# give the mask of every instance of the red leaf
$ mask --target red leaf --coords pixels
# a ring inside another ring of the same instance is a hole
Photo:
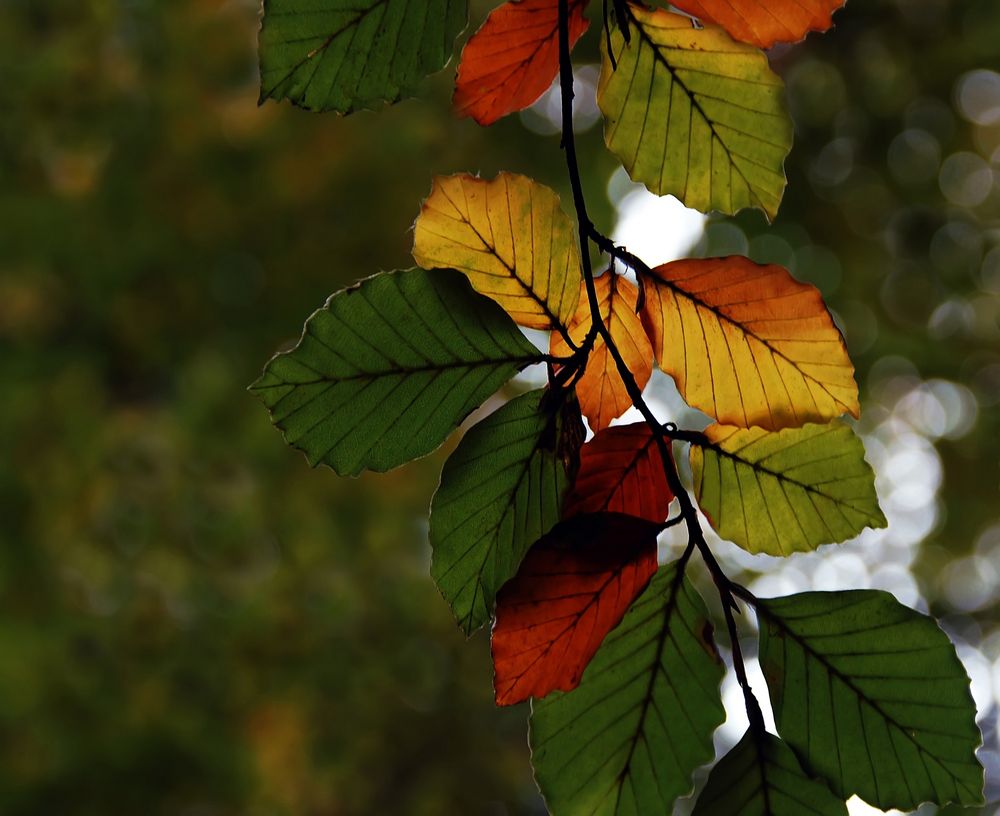
[[[473,117],[480,125],[489,125],[508,114],[528,107],[548,89],[558,72],[558,0],[511,0],[493,11],[482,26],[464,47],[459,66],[453,103],[458,115]],[[582,12],[588,0],[570,0],[570,43],[571,47],[587,29],[588,23]]]
[[[667,516],[673,496],[666,479],[661,456],[649,427],[644,423],[610,427],[599,432],[580,450],[580,468],[573,488],[564,505],[563,518],[590,512],[608,511],[624,513],[654,522],[663,522]]]
[[[497,597],[496,618],[492,635],[495,698],[498,705],[510,705],[557,689],[568,691],[578,686],[584,670],[608,633],[614,628],[657,570],[656,539],[661,525],[618,513],[580,514],[556,526],[529,551],[517,576],[503,587]]]

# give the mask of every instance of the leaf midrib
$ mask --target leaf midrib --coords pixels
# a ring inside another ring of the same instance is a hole
[[[742,333],[758,341],[774,355],[781,358],[806,379],[814,383],[846,412],[851,411],[849,407],[830,391],[827,384],[822,382],[802,368],[799,362],[791,358],[775,346],[767,339],[761,336],[744,324],[722,311],[723,307],[710,304],[682,287],[674,281],[663,278],[655,272],[652,276],[654,287],[662,285],[677,296],[685,298],[697,307],[701,307],[708,311],[718,319],[734,327]]]
[[[715,124],[695,97],[693,92],[679,76],[676,69],[668,62],[641,22],[635,16],[630,6],[628,6],[629,16],[643,39],[653,51],[655,60],[661,64],[669,72],[672,79],[685,93],[693,107],[709,127],[713,138],[718,140],[725,151],[731,165],[746,185],[748,190],[756,202],[766,213],[770,211],[757,193],[754,187],[737,164],[728,146],[716,128]],[[623,50],[626,45],[623,41]]]
[[[778,626],[784,634],[796,642],[806,655],[811,656],[839,680],[861,701],[868,705],[896,730],[906,737],[921,754],[929,758],[937,765],[958,785],[971,794],[974,800],[979,800],[980,794],[972,790],[937,757],[926,749],[906,727],[898,722],[886,712],[878,701],[870,698],[857,687],[850,677],[837,668],[821,653],[810,648],[807,639],[794,631],[775,613],[771,612],[764,603],[758,603],[757,607],[758,615],[762,614],[768,621]],[[872,771],[874,779],[874,766]]]

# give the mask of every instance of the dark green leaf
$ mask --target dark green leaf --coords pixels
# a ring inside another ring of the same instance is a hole
[[[325,306],[309,317],[299,344],[292,351],[274,356],[251,389],[261,397],[288,443],[304,451],[311,465],[325,463],[342,475],[355,475],[365,468],[383,472],[434,450],[466,416],[518,370],[541,359],[538,351],[528,342],[507,315],[489,299],[474,292],[463,275],[452,270],[414,270],[376,275],[330,297]]]
[[[514,399],[471,429],[447,461],[431,506],[430,539],[433,551],[431,574],[467,635],[490,619],[497,590],[515,574],[527,550],[559,521],[563,500],[568,489],[584,428],[575,399],[552,411],[547,404],[553,399],[551,392],[537,390]]]
[[[693,816],[846,816],[848,812],[844,801],[835,797],[823,782],[807,777],[794,754],[783,741],[766,732],[756,738],[749,730],[741,740],[713,769],[693,812]]]
[[[454,40],[467,23],[467,0],[265,0],[263,21],[260,34],[261,98],[289,99],[306,108],[348,113],[359,108],[376,108],[384,102],[393,102],[412,92],[423,77],[442,68],[451,56]]]
[[[832,593],[812,592],[758,602],[761,662],[767,680],[778,730],[810,770],[828,779],[834,792],[846,798],[855,793],[878,808],[911,810],[923,802],[981,804],[984,774],[974,754],[981,741],[967,675],[947,637],[930,618],[899,604],[892,595],[881,591],[861,590]]]
[[[568,693],[555,692],[532,703],[531,730],[532,760],[538,784],[554,816],[670,813],[673,799],[690,791],[692,771],[713,758],[712,734],[726,716],[718,693],[724,670],[716,649],[704,602],[673,564],[661,569],[615,630],[609,634],[584,673],[580,686]]]

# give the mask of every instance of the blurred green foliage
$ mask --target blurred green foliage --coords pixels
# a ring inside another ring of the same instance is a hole
[[[513,170],[566,190],[557,137],[528,132],[516,115],[485,131],[448,113],[451,69],[426,82],[427,98],[343,119],[256,103],[256,3],[245,0],[2,0],[0,12],[0,506],[0,811],[5,814],[523,814],[544,812],[529,773],[522,710],[493,709],[486,637],[465,642],[427,576],[426,513],[444,453],[387,475],[347,479],[310,469],[270,426],[265,412],[244,390],[276,347],[293,341],[305,317],[338,287],[379,270],[409,265],[410,225],[435,172]],[[978,422],[967,435],[941,444],[945,475],[943,518],[926,543],[918,579],[937,611],[935,573],[996,519],[1000,426],[1000,269],[984,272],[1000,226],[1000,130],[963,121],[952,106],[956,80],[966,71],[1000,63],[1000,7],[992,0],[851,0],[835,33],[774,56],[789,85],[798,134],[783,211],[773,229],[753,214],[734,222],[761,261],[804,246],[814,254],[795,273],[819,284],[842,319],[863,384],[870,368],[966,383],[979,401]],[[994,188],[974,207],[944,197],[936,167],[921,176],[920,153],[897,141],[908,128],[932,134],[942,158],[960,150],[993,159]],[[605,186],[615,166],[595,127],[582,137],[591,213],[601,225],[614,221]],[[703,251],[722,249],[737,233],[713,221]],[[596,25],[577,58],[596,61]],[[997,618],[992,605],[977,613],[984,632]],[[473,3],[476,25],[489,4]]]

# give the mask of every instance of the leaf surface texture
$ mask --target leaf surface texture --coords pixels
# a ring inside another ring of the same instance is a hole
[[[559,70],[558,41],[558,0],[510,0],[492,11],[483,25],[468,42],[463,50],[458,72],[453,106],[460,115],[473,117],[480,125],[489,125],[508,114],[526,108],[538,99],[551,85]],[[571,48],[587,29],[588,22],[583,13],[587,0],[574,0],[569,6],[570,40]]]
[[[712,733],[726,716],[718,693],[724,667],[712,640],[712,628],[702,600],[674,564],[661,568],[620,624],[606,639],[589,665],[578,688],[567,693],[555,692],[531,704],[530,739],[536,779],[553,816],[668,813],[675,798],[691,791],[693,769],[713,759]]]
[[[559,521],[563,502],[574,471],[583,432],[578,406],[572,401],[558,408],[550,407],[546,391],[539,390],[518,396],[469,430],[445,464],[440,485],[432,500],[429,533],[432,550],[431,575],[467,635],[491,619],[496,591],[515,574],[527,550]]]
[[[638,291],[635,285],[625,278],[609,271],[594,280],[601,314],[615,344],[641,390],[648,382],[652,372],[652,347],[636,311]],[[588,359],[585,370],[576,387],[582,411],[595,432],[603,429],[632,406],[632,402],[613,358],[603,338],[598,334]],[[580,347],[593,324],[591,311],[585,285],[581,284],[578,307],[568,326],[569,337]],[[552,333],[550,347],[552,355],[566,358],[573,352],[562,335]]]
[[[740,256],[702,260],[682,260],[660,266],[645,277],[646,297],[642,317],[660,367],[673,377],[685,401],[725,424],[775,429],[825,421],[847,413],[857,418],[860,412],[854,370],[841,335],[815,287],[797,281],[783,268],[776,265],[760,265]]]
[[[383,472],[434,450],[467,415],[524,366],[540,361],[540,355],[498,305],[474,292],[463,277],[452,270],[411,270],[377,275],[335,294],[309,318],[297,347],[273,358],[251,388],[265,403],[289,444],[303,451],[311,465],[326,464],[342,475],[355,475],[365,469]]]
[[[692,444],[690,453],[695,494],[702,509],[719,535],[751,552],[782,556],[851,538],[867,527],[886,527],[874,488],[874,474],[864,458],[863,444],[846,423],[837,420],[825,425],[810,425],[776,432],[713,425],[705,430],[706,444]]]
[[[912,810],[925,801],[974,805],[983,803],[983,770],[974,754],[981,741],[967,676],[951,642],[932,619],[904,606],[888,593],[872,590],[811,592],[760,601],[757,607],[760,630],[760,659],[770,692],[776,723],[782,735],[811,769],[829,780],[834,791],[846,798],[855,793],[878,808]]]
[[[832,14],[844,5],[845,0],[676,0],[672,5],[708,23],[718,25],[725,29],[733,39],[767,49],[778,42],[799,42],[811,31],[825,31],[832,26]]]
[[[733,214],[746,207],[760,207],[772,220],[776,214],[786,185],[783,164],[792,142],[792,128],[783,100],[781,79],[771,71],[764,53],[732,40],[723,30],[712,27],[694,29],[689,18],[661,10],[650,10],[631,5],[630,43],[615,29],[610,46],[618,68],[614,68],[605,43],[597,99],[606,121],[605,141],[635,181],[642,182],[657,195],[674,195],[689,208]]]
[[[508,705],[548,694],[555,689],[569,691],[578,685],[581,675],[609,631],[614,628],[657,569],[657,535],[661,525],[621,514],[604,513],[581,515],[558,525],[529,550],[516,576],[501,589],[497,597],[496,618],[492,634],[495,697],[498,705]]]
[[[259,43],[262,99],[288,99],[311,110],[345,113],[364,108],[374,109],[412,93],[421,78],[442,68],[451,56],[454,41],[468,20],[468,0],[265,0]]]
[[[578,244],[574,228],[552,190],[524,176],[502,172],[491,182],[466,174],[437,177],[414,225],[414,258],[423,268],[452,267],[467,275],[475,290],[496,300],[517,323],[534,329],[565,328],[576,309],[581,278]]]
[[[809,777],[804,771],[791,749],[780,739],[768,733],[763,733],[756,737],[748,731],[737,745],[726,754],[712,770],[693,812],[693,816],[848,816],[846,802],[835,797],[823,782]]]
[[[667,482],[662,459],[651,430],[645,422],[609,427],[597,433],[580,451],[580,465],[578,474],[565,506],[564,516],[605,511],[623,513],[655,522],[661,522],[666,519],[673,495]]]

